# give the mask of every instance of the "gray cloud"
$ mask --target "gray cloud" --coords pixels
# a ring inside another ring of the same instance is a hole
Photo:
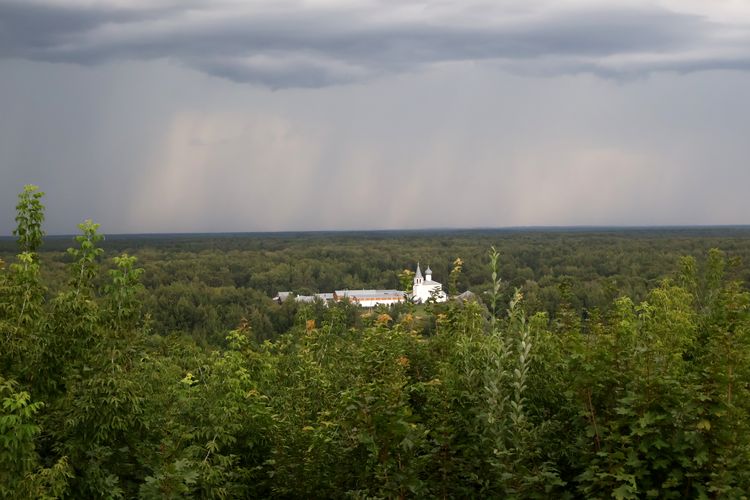
[[[437,69],[373,80],[364,84],[271,92],[263,87],[240,85],[161,61],[121,63],[92,67],[0,60],[0,234],[11,234],[16,195],[24,183],[38,183],[47,193],[47,231],[68,234],[86,217],[101,223],[105,233],[140,232],[347,229],[593,224],[711,224],[746,223],[750,211],[747,131],[750,127],[750,101],[743,98],[750,83],[750,72],[709,71],[690,74],[663,73],[625,83],[583,75],[528,78],[469,63],[442,65]]]
[[[607,77],[626,78],[661,71],[691,72],[715,69],[747,70],[750,66],[750,27],[736,20],[711,19],[699,10],[683,10],[647,3],[619,2],[583,3],[561,0],[552,10],[538,1],[481,3],[467,0],[455,6],[444,3],[423,3],[415,1],[320,4],[294,1],[185,3],[168,0],[156,3],[98,3],[96,7],[50,0],[0,1],[0,57],[87,65],[120,60],[170,60],[201,72],[239,82],[258,83],[272,88],[317,87],[368,80],[381,75],[416,71],[437,63],[488,61],[514,72],[544,75],[588,72]]]
[[[143,22],[176,13],[173,9],[163,7],[153,8],[125,9],[101,4],[95,5],[62,5],[55,3],[10,0],[0,2],[0,54],[7,58],[24,58],[56,61],[55,53],[72,37],[88,32],[108,23],[122,24]]]
[[[74,233],[76,223],[92,217],[105,232],[408,228],[575,224],[691,224],[746,223],[750,211],[747,131],[750,127],[748,44],[749,3],[732,0],[438,0],[422,3],[406,0],[214,0],[209,2],[178,0],[0,0],[0,234],[11,234],[16,195],[25,183],[39,184],[46,192],[48,232]]]

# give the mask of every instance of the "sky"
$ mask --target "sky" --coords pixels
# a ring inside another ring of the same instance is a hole
[[[598,225],[696,225],[750,224],[750,3],[746,0],[17,0],[0,0],[0,235],[12,232],[17,194],[29,183],[41,186],[47,210],[45,228],[49,234],[71,234],[85,218],[100,223],[103,233],[260,231]]]

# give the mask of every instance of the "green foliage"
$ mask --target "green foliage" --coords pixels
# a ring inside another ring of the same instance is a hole
[[[456,258],[453,263],[453,267],[450,273],[448,280],[448,295],[453,296],[458,295],[458,281],[459,281],[463,266],[463,262],[461,258]]]
[[[4,369],[6,373],[19,375],[33,362],[38,354],[38,339],[37,332],[43,320],[43,307],[46,291],[41,279],[39,257],[36,252],[42,243],[43,233],[41,226],[44,219],[43,206],[40,201],[43,195],[36,186],[27,185],[19,196],[16,219],[17,227],[14,231],[20,252],[16,257],[16,262],[10,264],[8,275],[2,273],[4,265],[0,265],[0,320],[0,374]]]
[[[44,234],[41,228],[44,218],[44,207],[40,200],[44,195],[37,186],[31,185],[25,185],[23,191],[19,196],[19,201],[16,207],[17,214],[15,219],[18,227],[12,232],[17,238],[18,247],[21,253],[28,252],[26,253],[35,254],[41,245]]]
[[[13,373],[18,375],[37,358],[39,346],[38,330],[43,320],[43,311],[45,288],[41,283],[39,264],[32,253],[24,252],[17,256],[17,262],[10,264],[9,275],[0,277],[0,370],[4,369],[8,373]]]
[[[32,419],[34,415],[43,405],[39,403],[31,403],[29,392],[15,390],[14,384],[1,378],[0,380],[0,496],[7,497],[20,488],[26,474],[33,470],[37,459],[34,448],[34,439],[40,432],[39,426],[34,424]]]
[[[272,340],[290,329],[294,304],[277,305],[269,298],[284,290],[304,294],[346,288],[401,288],[398,275],[406,263],[429,259],[438,281],[443,281],[448,292],[452,263],[459,254],[463,264],[457,287],[462,291],[469,289],[484,301],[493,284],[486,270],[487,248],[494,246],[503,256],[497,267],[502,280],[498,295],[500,305],[498,314],[502,316],[517,287],[524,294],[524,308],[529,316],[543,311],[559,326],[567,325],[563,308],[586,329],[593,314],[605,321],[616,298],[624,294],[636,302],[644,301],[650,289],[672,273],[676,261],[684,254],[699,260],[713,247],[722,247],[731,263],[739,258],[750,261],[749,229],[739,228],[674,229],[670,230],[596,230],[461,231],[362,233],[184,236],[116,236],[100,243],[110,257],[124,252],[138,257],[146,293],[142,296],[144,312],[150,314],[154,331],[189,335],[202,345],[224,347],[226,333],[246,317],[258,338]],[[44,260],[43,281],[53,295],[67,283],[65,241],[48,238],[39,257]],[[750,268],[727,264],[726,274],[748,286],[750,282]],[[10,241],[0,241],[0,256],[9,263],[15,251]],[[417,322],[428,334],[434,330],[434,319]],[[100,274],[95,283],[100,289],[109,281]],[[112,268],[110,259],[101,261],[104,268]],[[703,281],[702,271],[696,278]]]
[[[74,259],[74,263],[71,269],[71,279],[70,283],[76,297],[80,294],[89,295],[93,294],[94,279],[97,271],[98,258],[104,251],[96,245],[104,238],[97,231],[100,225],[94,223],[89,219],[78,225],[82,233],[74,238],[79,245],[79,248],[68,248],[67,252]]]
[[[39,402],[31,402],[29,392],[19,390],[14,382],[0,377],[0,498],[58,498],[66,489],[67,481],[72,475],[65,456],[49,468],[42,468],[39,463],[39,457],[36,450],[35,442],[42,428],[33,419],[44,405]]]
[[[498,309],[498,304],[501,282],[499,275],[499,252],[492,246],[489,255],[491,278],[490,301],[490,310],[492,314],[491,320],[493,333],[495,331],[495,327],[498,314],[497,307]]]
[[[412,292],[413,290],[415,272],[409,269],[405,269],[398,274],[400,289],[408,294]]]
[[[68,260],[36,255],[40,225],[20,216],[26,246],[8,268],[0,271],[0,498],[467,498],[743,498],[750,489],[750,303],[742,266],[719,250],[682,258],[674,277],[634,281],[618,277],[585,290],[576,267],[547,267],[556,257],[528,246],[529,256],[490,247],[488,278],[474,282],[475,254],[467,248],[466,261],[455,261],[448,285],[480,283],[489,305],[478,300],[375,309],[366,313],[352,303],[274,304],[255,286],[306,285],[339,279],[337,259],[353,257],[344,281],[356,285],[380,273],[384,282],[398,287],[400,264],[385,257],[371,268],[355,245],[330,254],[312,245],[310,261],[291,259],[297,254],[284,248],[261,249],[255,257],[267,265],[246,271],[241,251],[231,256],[215,251],[156,262],[141,248],[139,261],[127,251],[99,267],[104,251],[96,224],[86,221]],[[605,271],[632,264],[622,256],[581,265]],[[18,212],[41,211],[36,190],[29,190]],[[71,269],[67,289],[56,276],[65,264]],[[228,336],[221,333],[229,320],[235,323]]]
[[[116,268],[109,271],[111,282],[105,286],[104,292],[107,299],[106,315],[114,327],[126,328],[135,326],[141,318],[141,304],[138,298],[144,288],[140,281],[143,269],[134,267],[138,259],[134,256],[130,256],[126,253],[113,259]]]

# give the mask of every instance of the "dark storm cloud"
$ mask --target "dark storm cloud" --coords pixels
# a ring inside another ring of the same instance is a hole
[[[72,5],[48,4],[29,1],[0,0],[0,54],[4,57],[56,60],[54,55],[57,49],[70,38],[108,23],[136,23],[174,14],[174,8],[160,7],[133,9],[102,5]],[[182,6],[188,6],[190,2],[185,2]]]
[[[692,13],[675,11],[645,3],[634,7],[610,2],[597,5],[560,2],[555,10],[535,8],[537,2],[477,4],[469,0],[450,7],[412,2],[386,2],[319,4],[285,1],[244,3],[223,2],[97,3],[94,8],[82,4],[47,1],[0,1],[0,53],[1,57],[86,64],[125,59],[132,60],[169,59],[196,70],[235,81],[259,83],[273,88],[296,87],[318,87],[365,80],[381,75],[416,70],[433,64],[449,62],[494,61],[513,71],[558,74],[588,72],[614,77],[627,77],[658,71],[692,72],[707,69],[748,69],[750,62],[746,45],[750,37],[745,26],[719,23]]]

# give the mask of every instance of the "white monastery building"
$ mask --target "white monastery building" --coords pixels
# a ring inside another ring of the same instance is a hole
[[[346,298],[351,302],[366,307],[374,307],[379,304],[388,305],[404,301],[404,292],[396,290],[338,290],[334,292],[334,300],[339,301]]]
[[[391,290],[364,290],[337,290],[332,293],[322,293],[306,296],[296,296],[289,292],[279,292],[275,298],[278,302],[282,302],[291,296],[298,302],[312,302],[316,300],[329,301],[340,301],[346,299],[356,304],[369,308],[380,304],[389,305],[404,301],[408,295],[405,291]],[[432,298],[437,302],[444,302],[448,299],[442,288],[442,284],[432,280],[432,270],[428,267],[425,271],[424,277],[418,263],[414,279],[412,293],[410,297],[415,303],[425,303]]]
[[[442,284],[432,280],[432,272],[428,265],[423,278],[422,274],[419,263],[418,263],[413,285],[412,298],[416,303],[426,303],[432,296],[436,302],[444,302],[447,300],[447,296],[442,289]]]

